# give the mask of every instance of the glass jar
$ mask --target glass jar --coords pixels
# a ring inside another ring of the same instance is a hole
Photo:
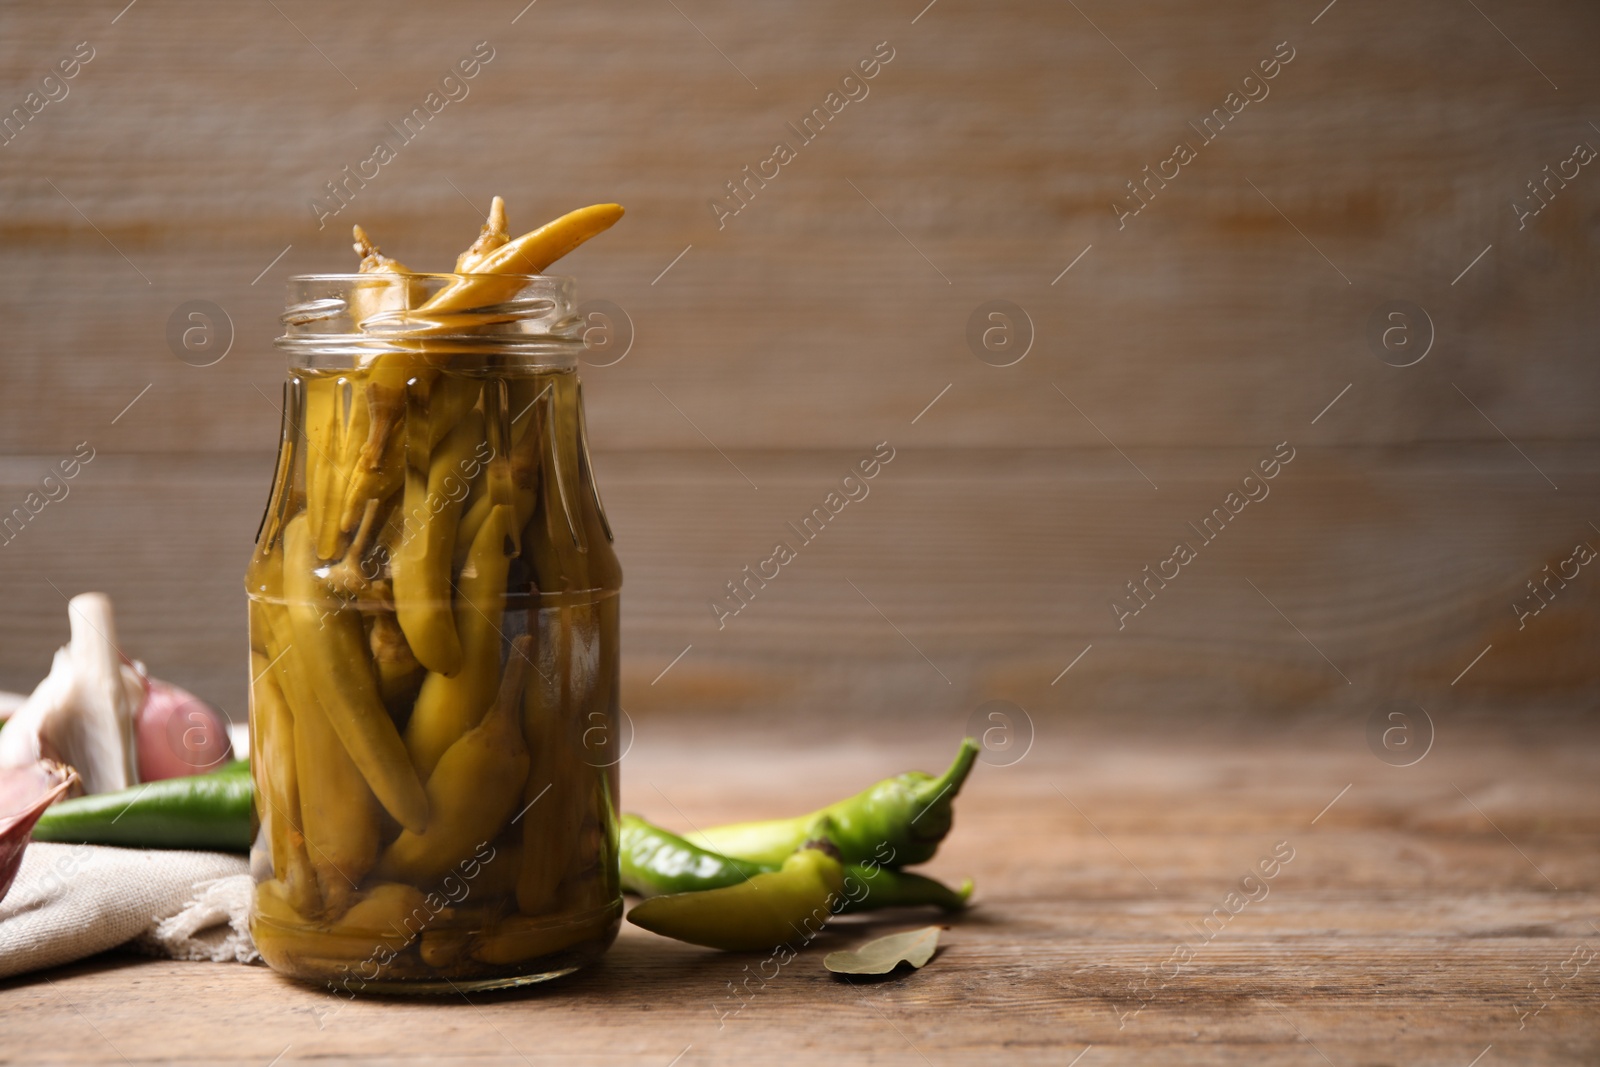
[[[515,986],[566,974],[603,954],[617,933],[622,907],[617,851],[619,604],[621,574],[590,464],[576,364],[583,346],[570,278],[361,274],[294,277],[279,346],[289,353],[280,450],[271,493],[248,571],[252,751],[258,828],[251,857],[256,886],[250,928],[263,959],[280,972],[347,992],[442,992]]]

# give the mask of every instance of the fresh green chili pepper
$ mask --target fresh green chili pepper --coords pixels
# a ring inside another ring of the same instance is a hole
[[[59,802],[47,809],[34,828],[32,838],[43,841],[140,847],[248,851],[251,843],[250,822],[253,788],[247,761],[235,761],[210,774],[153,781],[116,792],[96,794]]]
[[[655,826],[636,815],[624,814],[621,821],[621,876],[623,889],[644,897],[715,889],[739,884],[759,874],[777,870],[779,866],[730,858],[698,847],[675,834]],[[931,878],[867,863],[844,866],[844,914],[888,908],[933,905],[950,912],[963,909],[973,888],[970,879],[957,891]]]
[[[844,888],[843,869],[826,841],[810,842],[786,859],[780,869],[757,874],[742,883],[698,892],[677,893],[648,899],[628,912],[628,920],[655,933],[700,945],[732,951],[761,950],[792,942],[809,940],[835,912]]]
[[[646,897],[675,893],[708,890],[739,884],[756,875],[775,870],[778,866],[730,858],[694,845],[675,834],[654,826],[636,815],[623,814],[620,832],[621,878],[624,890]]]
[[[845,863],[874,863],[898,868],[928,861],[949,831],[953,817],[952,803],[977,758],[979,747],[973,738],[965,738],[952,765],[938,778],[914,771],[881,781],[862,792],[807,815],[787,819],[742,823],[716,827],[687,837],[690,842],[723,855],[761,863],[780,864],[809,838],[826,838],[838,848]]]

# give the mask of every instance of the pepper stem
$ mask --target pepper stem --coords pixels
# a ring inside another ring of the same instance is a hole
[[[918,784],[915,788],[917,798],[924,811],[940,800],[953,800],[958,793],[974,764],[980,749],[978,742],[970,737],[965,737],[951,766],[940,776]]]
[[[809,849],[823,852],[838,861],[842,862],[843,858],[839,848],[827,837],[819,836],[807,840],[800,846],[800,851]]]

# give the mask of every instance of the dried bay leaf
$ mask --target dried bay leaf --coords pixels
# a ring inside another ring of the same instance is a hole
[[[919,968],[928,962],[936,951],[941,927],[934,925],[919,929],[881,937],[865,943],[857,949],[831,952],[824,959],[824,966],[833,973],[875,975],[891,973],[901,962],[908,963],[914,968]]]

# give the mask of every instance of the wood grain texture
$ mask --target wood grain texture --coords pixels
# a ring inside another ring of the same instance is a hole
[[[413,265],[444,265],[496,190],[527,223],[584,200],[615,197],[631,206],[625,223],[569,260],[585,294],[617,301],[637,331],[625,360],[585,369],[592,433],[628,569],[629,684],[641,707],[752,697],[804,706],[867,690],[886,709],[906,686],[934,706],[967,707],[994,687],[1033,700],[1077,651],[1099,641],[1080,676],[1149,697],[1198,683],[1285,708],[1331,699],[1346,677],[1384,687],[1397,672],[1442,689],[1488,643],[1473,683],[1593,694],[1593,581],[1577,582],[1531,634],[1505,632],[1513,594],[1594,522],[1596,189],[1587,168],[1520,230],[1511,198],[1589,129],[1581,108],[1600,78],[1584,49],[1597,15],[1579,3],[1495,10],[1237,3],[1216,7],[940,3],[924,12],[846,5],[399,5],[381,17],[299,4],[232,7],[145,0],[125,12],[37,7],[0,11],[0,88],[16,101],[82,39],[96,56],[0,153],[0,312],[6,321],[0,415],[1,516],[81,441],[100,458],[1,554],[0,686],[30,688],[62,634],[57,593],[102,586],[115,594],[145,659],[238,712],[242,634],[236,575],[262,499],[283,364],[270,345],[288,273],[348,268],[347,225],[357,218]],[[1128,631],[1108,629],[1111,601],[1281,440],[1308,457]],[[879,440],[908,457],[727,630],[717,630],[709,604]],[[496,51],[477,77],[321,230],[307,204],[482,39]],[[895,58],[721,230],[706,203],[885,39]],[[1287,39],[1295,59],[1122,230],[1112,198]],[[1401,297],[1426,308],[1437,336],[1426,360],[1398,369],[1375,359],[1365,334],[1374,307]],[[1022,305],[1037,329],[1033,349],[1011,368],[980,363],[965,340],[972,309],[994,297]],[[214,300],[231,317],[233,349],[215,366],[188,366],[168,349],[169,316],[194,299]],[[689,643],[696,649],[656,686],[647,684]]]
[[[11,9],[0,15],[0,85],[14,103],[81,39],[97,56],[0,154],[0,298],[8,354],[0,452],[58,450],[94,434],[149,383],[138,448],[169,452],[256,450],[273,437],[272,415],[253,387],[274,390],[281,363],[270,347],[288,273],[351,269],[347,227],[356,218],[412,265],[441,269],[472,236],[490,194],[506,194],[516,222],[531,224],[580,202],[614,198],[631,208],[623,225],[567,262],[587,295],[621,303],[638,329],[629,358],[592,378],[593,429],[606,448],[703,447],[700,436],[656,391],[658,384],[723,448],[855,447],[953,383],[949,418],[927,433],[943,445],[1103,447],[1095,428],[1049,398],[1055,381],[1122,447],[1254,446],[1354,382],[1333,440],[1378,445],[1501,438],[1451,387],[1452,381],[1516,441],[1593,439],[1597,404],[1595,251],[1600,179],[1585,168],[1522,230],[1510,203],[1584,138],[1600,145],[1584,104],[1600,87],[1587,47],[1600,27],[1593,7],[1572,1],[1519,6],[1337,4],[1312,25],[1318,4],[980,4],[944,0],[912,24],[918,5],[552,4],[479,3],[391,6],[382,17],[302,2],[237,6],[143,0],[112,26],[112,7]],[[307,204],[401,120],[479,40],[496,58],[322,228]],[[895,58],[721,230],[707,203],[759,161],[882,40]],[[1158,162],[1285,40],[1295,59],[1123,229],[1111,204]],[[1439,336],[1427,361],[1404,372],[1377,362],[1364,339],[1370,313],[1391,298],[1425,306]],[[993,297],[1022,305],[1038,331],[1033,351],[1012,369],[979,363],[964,340],[969,314]],[[232,316],[236,347],[214,368],[187,367],[167,350],[167,317],[189,299],[214,300]]]
[[[798,453],[600,453],[595,461],[624,569],[624,708],[636,716],[704,706],[778,718],[846,705],[863,715],[963,717],[985,699],[1007,698],[1031,707],[1191,705],[1199,693],[1236,700],[1243,709],[1304,713],[1404,696],[1430,707],[1487,702],[1591,706],[1600,687],[1600,576],[1590,564],[1521,625],[1513,603],[1539,604],[1526,585],[1569,556],[1579,540],[1600,547],[1591,505],[1600,489],[1600,453],[1588,445],[1547,449],[1543,464],[1564,488],[1555,492],[1511,449],[1503,445],[1441,446],[1394,456],[1321,448],[1300,437],[1294,460],[1208,544],[1196,529],[1271,449],[1131,453],[1162,488],[1155,490],[1117,452],[896,449],[894,458],[807,543],[796,533],[871,449]],[[242,571],[267,493],[272,456],[120,456],[107,448],[0,551],[13,608],[0,619],[0,688],[30,690],[66,636],[65,596],[96,588],[114,597],[125,651],[242,719],[246,684]],[[1136,615],[1119,618],[1111,604],[1137,605],[1126,586],[1169,558],[1180,539],[1199,553],[1164,589],[1141,584],[1152,600]],[[42,456],[0,467],[0,492],[19,501],[46,467]],[[782,540],[798,553],[769,583],[751,577]],[[1090,644],[1067,681],[1051,683]]]
[[[1011,767],[980,764],[958,802],[955,829],[929,870],[944,878],[976,877],[978,907],[952,922],[936,959],[910,978],[851,987],[822,971],[822,953],[928,920],[909,911],[837,923],[777,976],[761,981],[760,957],[723,955],[670,942],[631,927],[596,968],[527,995],[427,1001],[340,1000],[278,978],[262,968],[143,961],[114,957],[0,985],[9,1063],[278,1062],[425,1063],[740,1063],[1048,1063],[1117,1064],[1411,1064],[1462,1067],[1492,1045],[1481,1063],[1582,1064],[1600,1054],[1600,962],[1561,964],[1600,950],[1600,788],[1593,729],[1565,718],[1530,717],[1515,725],[1478,716],[1451,723],[1421,763],[1400,769],[1377,761],[1354,732],[1330,724],[1219,726],[1129,712],[1044,723],[1032,751]],[[716,716],[642,726],[624,764],[626,806],[675,827],[803,809],[911,765],[934,767],[946,759],[958,731],[906,731],[836,718],[813,724],[809,743]],[[1273,851],[1291,857],[1225,923],[1213,915]],[[751,975],[742,1007],[729,988]],[[1193,958],[1171,964],[1181,944]],[[1195,712],[1229,714],[1203,702]]]
[[[260,506],[282,370],[270,343],[286,275],[350,267],[346,226],[357,217],[413,265],[444,265],[496,190],[526,223],[585,200],[616,197],[632,209],[624,224],[570,259],[586,293],[622,304],[637,334],[625,360],[585,369],[592,433],[628,570],[628,668],[641,706],[779,693],[801,705],[868,688],[885,708],[904,685],[934,704],[969,706],[990,687],[1032,697],[1085,645],[1100,641],[1082,676],[1137,688],[1214,684],[1281,707],[1327,700],[1349,678],[1382,687],[1396,671],[1443,688],[1488,643],[1473,682],[1594,692],[1592,581],[1577,582],[1530,635],[1504,632],[1513,594],[1594,522],[1596,189],[1586,168],[1519,230],[1511,197],[1589,129],[1580,108],[1600,79],[1582,46],[1596,13],[1568,2],[1508,14],[1439,5],[1394,10],[1344,3],[1319,13],[1252,2],[1217,7],[940,3],[924,12],[813,6],[401,5],[381,18],[293,3],[237,8],[143,0],[125,13],[31,8],[0,12],[0,84],[17,100],[82,39],[96,56],[0,153],[0,312],[7,322],[0,424],[1,514],[12,514],[49,468],[84,442],[100,458],[0,556],[0,586],[19,607],[0,623],[0,685],[31,687],[60,636],[58,594],[100,585],[115,594],[149,661],[236,710],[242,698],[236,573]],[[1128,630],[1108,629],[1111,601],[1281,440],[1308,457]],[[908,457],[729,627],[718,631],[710,603],[879,440]],[[895,52],[868,87],[720,230],[707,204],[883,40]],[[481,41],[495,58],[322,229],[307,205]],[[1287,39],[1295,58],[1121,230],[1112,198]],[[1379,362],[1365,338],[1372,309],[1397,297],[1423,304],[1437,334],[1426,360],[1404,369]],[[985,365],[967,347],[968,315],[992,297],[1022,305],[1037,329],[1033,349],[1014,367]],[[215,366],[188,366],[168,349],[169,316],[193,299],[214,300],[231,318],[234,348]],[[689,643],[696,649],[656,687],[647,685]]]

